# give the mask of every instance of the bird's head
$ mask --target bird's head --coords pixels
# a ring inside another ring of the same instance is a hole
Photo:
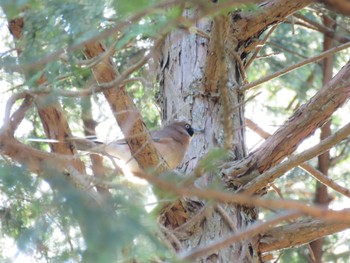
[[[173,130],[181,133],[182,134],[192,137],[194,134],[195,133],[201,133],[204,131],[202,130],[193,128],[188,122],[184,121],[176,121],[178,122],[174,122],[167,127],[169,129],[173,129]]]

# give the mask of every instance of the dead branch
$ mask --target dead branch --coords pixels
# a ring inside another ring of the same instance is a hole
[[[350,191],[349,189],[338,184],[327,176],[321,172],[310,165],[309,165],[305,163],[298,165],[306,171],[318,181],[326,186],[327,186],[331,188],[337,192],[349,198],[350,198]]]

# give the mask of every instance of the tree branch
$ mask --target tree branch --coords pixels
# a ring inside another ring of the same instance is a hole
[[[299,14],[294,14],[295,17],[311,25],[317,29],[320,32],[331,38],[336,40],[340,43],[345,43],[350,41],[350,38],[346,36],[337,34],[335,31],[328,27],[322,24],[312,20],[303,15]]]
[[[284,209],[296,211],[299,211],[304,214],[309,216],[321,218],[325,220],[329,220],[341,222],[350,222],[350,209],[336,210],[327,209],[322,206],[318,206],[316,205],[310,206],[304,203],[290,200],[279,200],[258,198],[244,193],[233,194],[228,192],[210,189],[205,189],[203,190],[195,188],[185,187],[180,187],[152,175],[141,172],[135,172],[134,174],[139,177],[146,180],[155,186],[166,192],[174,193],[182,197],[195,197],[207,200],[214,200],[223,203],[238,204],[248,206],[260,206],[269,209]]]
[[[259,251],[264,252],[275,251],[280,249],[284,249],[301,245],[325,236],[333,234],[344,230],[350,227],[350,223],[348,222],[344,223],[340,222],[327,222],[321,219],[316,219],[305,222],[300,222],[289,225],[280,226],[270,229],[265,232],[260,234]]]
[[[350,198],[350,190],[345,187],[343,187],[335,182],[327,176],[307,163],[303,163],[299,165],[299,166],[321,183],[344,195],[345,196]],[[263,138],[266,139],[271,136],[271,135],[262,129],[256,124],[250,120],[246,118],[246,123],[248,127],[258,134]]]
[[[238,20],[235,24],[236,31],[234,31],[234,37],[240,42],[244,42],[251,38],[258,38],[262,32],[268,28],[271,25],[278,23],[282,21],[288,16],[301,9],[313,2],[312,0],[297,0],[293,1],[283,0],[268,0],[260,4],[261,12],[255,12],[254,15],[242,13],[239,14],[233,18]]]
[[[335,53],[348,48],[350,47],[350,42],[346,43],[328,50],[318,55],[311,58],[308,58],[304,60],[293,65],[278,71],[274,73],[267,76],[261,78],[256,81],[243,85],[241,88],[242,92],[247,90],[258,86],[266,82],[274,79],[284,75],[297,69],[301,67],[321,60]]]
[[[233,178],[241,177],[246,174],[250,173],[255,170],[259,173],[264,172],[278,163],[286,157],[291,155],[302,141],[311,135],[316,129],[320,127],[329,119],[333,112],[345,103],[349,97],[350,93],[350,60],[325,87],[319,91],[305,104],[299,107],[291,117],[270,137],[256,150],[246,159],[228,164],[229,168],[222,170],[223,174]],[[230,182],[228,177],[228,183]]]
[[[96,80],[98,84],[109,83],[113,83],[114,87],[103,91],[104,94],[121,129],[130,148],[132,156],[134,156],[140,167],[144,169],[151,167],[156,168],[159,173],[166,170],[167,166],[155,147],[148,131],[143,121],[140,113],[134,104],[132,98],[128,95],[124,86],[119,86],[118,79],[118,74],[113,66],[111,58],[107,57],[92,68]],[[104,46],[100,43],[90,43],[85,46],[84,54],[90,59],[96,57],[105,52]],[[119,78],[124,78],[128,74],[134,70],[134,67],[128,72],[124,72],[124,76],[119,76]],[[137,65],[137,67],[142,65],[147,61],[142,59]],[[147,60],[149,56],[146,56]]]
[[[287,160],[279,164],[255,178],[241,188],[240,191],[251,194],[263,188],[269,184],[289,170],[312,158],[317,156],[326,151],[350,135],[350,123],[339,130],[332,135],[323,140],[317,145],[312,147],[297,155],[292,156]]]

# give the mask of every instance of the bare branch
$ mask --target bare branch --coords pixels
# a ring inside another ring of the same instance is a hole
[[[269,26],[280,22],[284,20],[288,16],[313,2],[310,0],[296,0],[292,1],[282,0],[269,0],[263,2],[260,4],[261,12],[256,12],[253,16],[249,14],[241,14],[242,19],[236,22],[236,28],[239,29],[235,32],[235,36],[238,40],[243,42],[250,38],[256,38]]]
[[[331,38],[336,40],[340,43],[345,43],[350,41],[350,38],[343,35],[340,35],[330,28],[322,24],[317,22],[310,19],[305,16],[296,13],[296,14],[292,15],[299,19],[306,22],[311,25],[315,28],[320,32]]]
[[[338,184],[327,176],[321,172],[310,165],[304,163],[299,165],[302,168],[306,171],[317,180],[321,183],[329,187],[347,197],[350,198],[350,190]]]
[[[266,82],[284,75],[290,72],[308,64],[316,62],[321,60],[328,56],[350,47],[350,43],[348,42],[346,43],[341,45],[323,52],[317,56],[315,56],[311,58],[306,59],[291,66],[278,71],[274,73],[264,77],[258,80],[242,86],[241,89],[243,91],[256,87]]]
[[[159,172],[167,170],[167,166],[158,152],[153,143],[143,121],[140,113],[137,109],[132,99],[128,94],[124,86],[120,86],[120,82],[129,74],[144,64],[150,57],[152,53],[149,53],[139,62],[134,65],[127,71],[124,71],[119,77],[114,67],[111,58],[107,57],[102,61],[94,66],[92,69],[97,83],[111,85],[110,89],[102,90],[122,131],[130,148],[132,154],[135,158],[141,168],[146,168],[153,167]],[[105,52],[104,46],[99,42],[86,44],[84,52],[86,57],[90,59],[97,56]],[[156,47],[160,44],[162,40],[157,40]]]
[[[277,27],[277,25],[274,25],[268,32],[265,37],[262,41],[262,42],[256,49],[253,54],[247,62],[245,66],[245,70],[247,70],[255,59],[259,53],[260,51],[266,43],[269,38],[273,32],[274,32]]]

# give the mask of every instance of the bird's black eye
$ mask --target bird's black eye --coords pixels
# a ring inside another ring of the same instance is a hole
[[[184,126],[186,130],[191,137],[193,136],[194,132],[190,124],[185,124],[185,126]]]

